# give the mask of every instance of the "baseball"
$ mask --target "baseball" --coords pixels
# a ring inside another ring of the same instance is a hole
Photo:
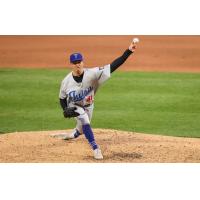
[[[139,38],[133,38],[132,42],[135,44],[139,43]]]

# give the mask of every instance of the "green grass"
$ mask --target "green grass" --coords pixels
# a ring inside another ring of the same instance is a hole
[[[106,128],[157,134],[192,137],[200,137],[200,74],[183,73],[123,72],[115,72],[112,77],[97,93],[95,103],[95,108],[92,122],[92,126],[96,128]],[[26,69],[0,69],[0,133],[19,131],[40,130],[51,130],[73,128],[75,124],[73,119],[68,120],[63,117],[58,98],[60,83],[68,70]]]

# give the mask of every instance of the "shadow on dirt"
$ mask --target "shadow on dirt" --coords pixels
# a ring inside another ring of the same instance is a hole
[[[111,156],[108,157],[108,159],[118,160],[123,161],[123,159],[127,160],[140,159],[142,156],[142,154],[136,153],[132,152],[134,153],[119,152],[113,152]]]
[[[113,162],[118,162],[118,161],[122,162],[133,161],[134,159],[138,159],[142,158],[142,154],[137,153],[133,153],[119,152],[112,152],[112,154],[110,155],[105,155],[103,160],[98,160],[101,161],[106,162],[110,162],[110,160],[115,161]],[[89,156],[87,156],[83,159],[86,161],[90,160],[94,160],[93,157]]]
[[[125,158],[138,159],[142,157],[142,154],[136,153],[130,153],[121,152],[117,153],[113,153],[113,155],[114,157]]]

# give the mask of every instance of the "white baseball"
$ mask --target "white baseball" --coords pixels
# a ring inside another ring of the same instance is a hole
[[[132,42],[135,44],[139,43],[139,38],[133,38]]]

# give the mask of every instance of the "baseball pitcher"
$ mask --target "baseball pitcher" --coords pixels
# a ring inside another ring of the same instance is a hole
[[[98,89],[105,81],[109,79],[112,73],[125,62],[128,57],[134,52],[137,46],[135,40],[133,40],[128,48],[121,56],[116,59],[110,64],[104,66],[91,68],[84,68],[83,56],[79,53],[74,53],[70,55],[70,63],[73,69],[63,80],[61,84],[59,96],[60,104],[63,110],[64,118],[74,118],[76,121],[76,126],[72,133],[63,135],[63,139],[67,140],[79,137],[82,134],[84,134],[90,145],[94,153],[94,159],[103,159],[103,156],[99,146],[96,142],[91,126],[91,122],[94,106],[94,98],[96,93]]]

